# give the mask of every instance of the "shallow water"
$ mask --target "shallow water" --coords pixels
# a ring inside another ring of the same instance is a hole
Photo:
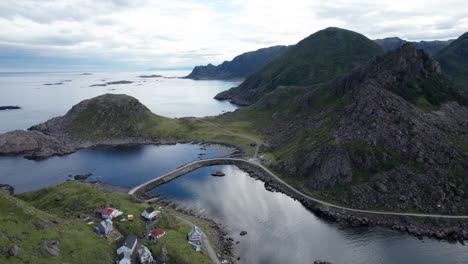
[[[54,117],[63,115],[74,105],[83,100],[107,93],[126,94],[136,98],[150,109],[153,113],[168,117],[177,117],[194,116],[199,117],[217,115],[225,111],[233,111],[237,107],[227,102],[212,99],[216,94],[239,84],[239,82],[219,81],[197,81],[185,79],[157,78],[140,78],[139,75],[145,75],[158,74],[166,76],[185,76],[189,72],[173,71],[155,71],[153,72],[102,72],[89,75],[80,75],[76,73],[44,73],[0,74],[0,106],[9,105],[19,105],[22,109],[0,111],[0,133],[18,129],[25,129]],[[130,84],[111,85],[104,87],[89,87],[90,85],[120,80],[126,80],[135,82]],[[43,84],[64,82],[60,85],[45,85]]]
[[[243,263],[311,263],[316,259],[322,259],[337,263],[363,264],[374,263],[393,264],[416,263],[432,264],[453,263],[468,263],[468,248],[460,244],[454,244],[427,239],[420,241],[415,237],[381,228],[355,228],[326,221],[314,215],[298,202],[283,194],[270,192],[265,189],[263,183],[250,177],[235,166],[214,166],[199,169],[156,188],[152,191],[177,201],[181,204],[198,210],[232,228],[231,236],[240,243],[235,247]],[[214,177],[209,174],[218,169],[226,173],[226,177]],[[249,232],[245,237],[238,234],[243,230]]]

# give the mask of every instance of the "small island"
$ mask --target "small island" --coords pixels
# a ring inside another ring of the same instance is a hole
[[[0,106],[0,110],[8,110],[21,109],[21,107],[17,106]]]
[[[132,81],[122,80],[120,81],[109,82],[102,84],[95,84],[88,86],[91,87],[101,86],[103,87],[109,85],[125,84],[129,84],[133,83]]]
[[[143,78],[159,78],[164,76],[161,75],[141,75],[138,77]]]
[[[50,83],[42,84],[46,86],[57,85],[62,85],[63,83],[64,82],[59,82],[57,83]]]

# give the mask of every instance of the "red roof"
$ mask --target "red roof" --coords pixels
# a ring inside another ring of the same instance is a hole
[[[165,230],[161,229],[156,229],[154,230],[150,233],[151,238],[152,237],[156,237],[161,235],[165,233]]]
[[[105,208],[102,210],[102,214],[109,215],[110,215],[116,210],[113,208]]]

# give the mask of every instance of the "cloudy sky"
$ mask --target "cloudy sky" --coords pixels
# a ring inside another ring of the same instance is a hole
[[[243,52],[278,44],[287,45],[295,43],[320,29],[332,26],[344,28],[359,32],[372,39],[394,36],[409,40],[427,40],[456,38],[468,30],[468,5],[465,0],[404,0],[332,0],[328,1],[316,0],[145,0],[1,0],[0,5],[0,71],[98,70],[144,70],[150,68],[185,68],[200,64],[219,63]]]

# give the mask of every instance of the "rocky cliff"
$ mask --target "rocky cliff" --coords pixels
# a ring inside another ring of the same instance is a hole
[[[211,64],[204,66],[196,66],[189,75],[183,78],[199,80],[212,80],[216,79],[220,80],[243,79],[254,73],[272,60],[281,55],[288,50],[291,46],[272,46],[274,47],[263,48],[255,51],[247,52],[235,57],[232,61],[225,61],[221,64],[216,66]]]
[[[393,211],[412,210],[435,213],[466,214],[468,210],[468,184],[466,147],[468,126],[468,112],[466,99],[441,73],[440,66],[433,58],[408,43],[396,50],[378,57],[347,75],[324,84],[301,88],[295,87],[281,87],[263,98],[259,102],[232,115],[262,122],[264,127],[259,129],[269,139],[270,147],[264,150],[276,161],[275,169],[304,190],[328,200],[355,208],[372,208]]]
[[[250,76],[239,86],[220,93],[214,98],[222,100],[229,100],[234,103],[240,105],[249,105],[255,103],[263,96],[280,86],[289,85],[302,85],[322,83],[330,80],[338,76],[345,74],[355,67],[360,65],[366,62],[375,56],[383,52],[379,46],[361,34],[346,30],[337,28],[327,28],[313,34],[301,41],[281,56],[267,64],[260,70]]]

